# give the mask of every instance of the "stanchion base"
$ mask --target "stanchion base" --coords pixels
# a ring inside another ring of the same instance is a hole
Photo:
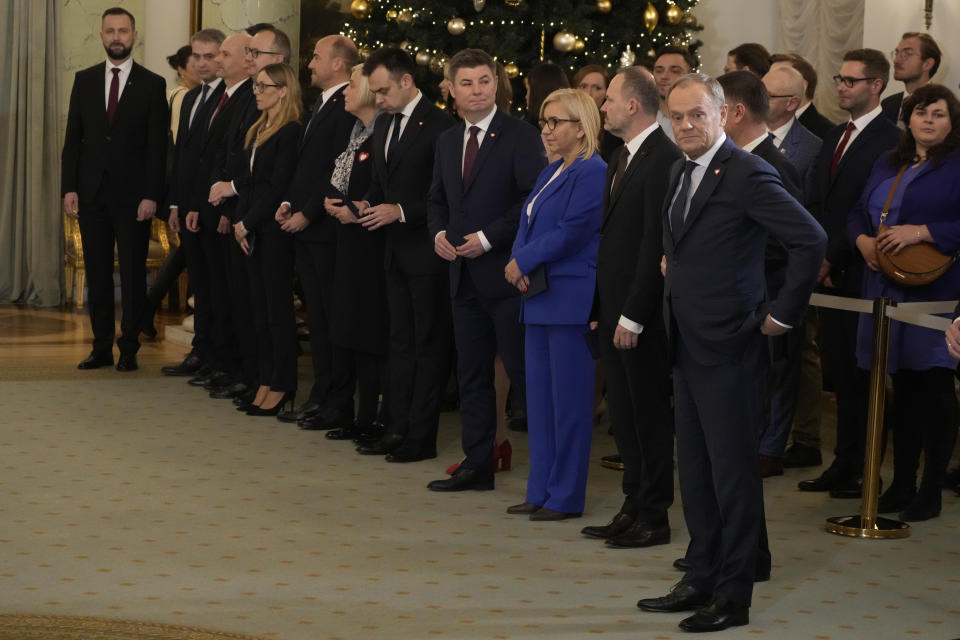
[[[877,517],[872,526],[868,526],[863,518],[858,514],[854,515],[828,518],[825,524],[826,531],[835,534],[863,538],[886,539],[908,538],[910,525],[892,519]]]

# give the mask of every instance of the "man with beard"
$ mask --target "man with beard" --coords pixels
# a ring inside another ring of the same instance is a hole
[[[124,9],[116,7],[104,11],[100,35],[109,60],[76,73],[71,95],[62,158],[62,188],[64,213],[79,220],[89,293],[89,308],[94,337],[92,353],[77,366],[81,370],[113,365],[112,345],[115,333],[113,279],[114,247],[116,243],[121,279],[122,312],[117,371],[137,370],[139,315],[146,299],[146,261],[151,221],[163,192],[168,117],[163,78],[134,63],[130,55],[137,37],[134,16]]]

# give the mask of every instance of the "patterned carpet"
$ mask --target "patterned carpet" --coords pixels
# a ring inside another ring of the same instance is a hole
[[[0,640],[201,640],[255,640],[252,636],[163,624],[136,621],[96,618],[47,615],[0,615]]]

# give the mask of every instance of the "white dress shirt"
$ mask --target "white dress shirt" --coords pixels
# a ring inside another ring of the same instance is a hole
[[[869,125],[874,119],[882,114],[882,107],[878,104],[874,109],[867,113],[852,121],[855,127],[850,136],[841,156],[841,159],[851,147],[854,141],[863,129]],[[841,137],[837,144],[837,148],[844,137]]]
[[[658,109],[657,114],[657,122],[671,141],[675,143],[675,139],[670,116],[662,111],[661,109]]]
[[[130,57],[120,65],[115,65],[112,61],[108,59],[105,66],[105,103],[104,101],[105,109],[109,102],[109,97],[110,87],[114,76],[113,75],[112,69],[117,68],[121,70],[118,76],[118,103],[126,84],[133,66],[132,56]]]
[[[780,149],[784,141],[796,120],[796,117],[790,119],[783,125],[769,132],[774,135],[774,143],[777,148]]]
[[[752,153],[756,147],[760,145],[763,141],[767,139],[769,132],[767,132],[762,135],[746,144],[741,147],[746,152]]]
[[[207,83],[202,83],[200,88],[201,92],[193,103],[188,120],[188,126],[192,126],[193,120],[198,109],[203,89],[203,84],[206,84],[209,88],[207,92],[207,101],[219,85],[222,80],[223,79],[218,77]]]
[[[416,97],[408,103],[400,113],[403,116],[400,122],[400,131],[398,137],[402,136],[413,112],[423,96],[419,90]],[[389,162],[389,158],[387,154],[392,136],[395,122],[394,118],[395,114],[393,114],[387,132],[386,140],[384,148],[384,156]],[[401,205],[397,202],[396,205],[400,211],[399,223],[406,223],[404,212]]]

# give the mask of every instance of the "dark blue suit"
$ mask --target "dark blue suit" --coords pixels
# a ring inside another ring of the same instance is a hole
[[[684,512],[691,539],[686,556],[691,566],[683,580],[703,592],[749,606],[763,520],[761,483],[757,461],[758,432],[762,419],[761,395],[767,348],[760,327],[767,314],[788,325],[799,324],[824,254],[825,234],[808,212],[785,191],[779,179],[767,162],[738,148],[728,139],[721,145],[705,171],[680,229],[672,229],[668,216],[684,163],[675,164],[664,209],[664,246],[666,257],[665,316],[674,354],[674,388],[679,476]],[[789,254],[784,283],[775,299],[766,298],[764,250],[768,234],[783,244]]]
[[[546,162],[538,133],[531,125],[498,111],[490,122],[469,176],[462,177],[465,123],[448,129],[437,139],[432,183],[428,199],[428,224],[431,238],[445,231],[447,241],[456,246],[462,244],[466,235],[481,231],[492,247],[489,251],[473,259],[459,257],[450,263],[450,289],[453,313],[454,335],[458,351],[457,360],[463,447],[467,459],[461,465],[468,469],[488,469],[491,463],[496,427],[496,409],[494,383],[494,356],[499,351],[514,389],[521,394],[524,387],[521,326],[518,321],[520,301],[518,290],[505,281],[504,272],[521,215],[521,207]]]
[[[780,151],[799,172],[803,193],[802,204],[806,205],[810,198],[814,182],[815,164],[822,145],[821,139],[810,131],[798,121],[795,120],[780,146]]]
[[[593,383],[595,366],[584,339],[596,285],[596,269],[606,165],[597,154],[587,159],[578,159],[548,184],[562,163],[560,159],[544,169],[531,193],[535,199],[531,217],[527,216],[528,202],[521,211],[520,224],[512,254],[522,273],[529,274],[541,266],[546,272],[547,290],[522,302],[521,318],[526,326],[525,341],[530,467],[526,497],[527,502],[565,513],[583,512],[592,425]]]

